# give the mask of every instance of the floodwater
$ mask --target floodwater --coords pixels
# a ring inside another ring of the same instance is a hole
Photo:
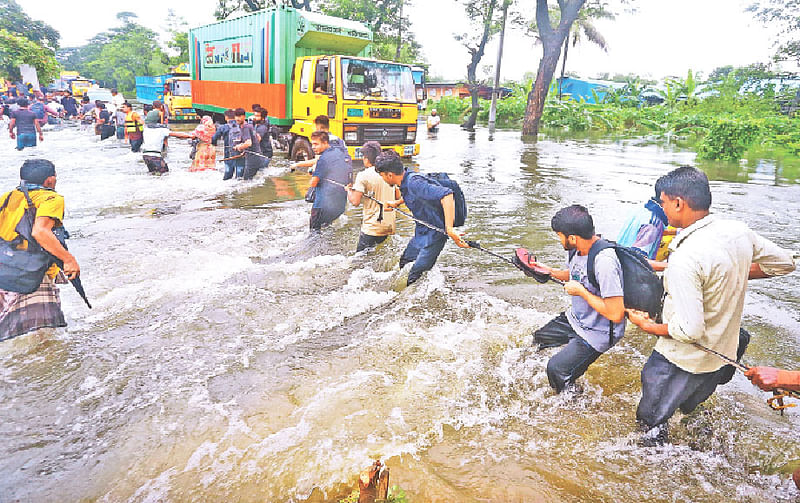
[[[580,381],[582,391],[556,397],[548,387],[544,369],[551,352],[535,352],[530,333],[566,307],[569,298],[554,284],[539,285],[492,256],[448,244],[434,269],[409,289],[397,261],[414,228],[399,216],[398,234],[372,254],[354,254],[361,212],[353,208],[322,236],[307,238],[308,205],[301,198],[309,177],[290,173],[281,159],[253,182],[222,182],[220,172],[188,173],[187,142],[172,138],[168,159],[172,172],[160,178],[148,175],[139,155],[73,127],[47,133],[43,145],[17,153],[8,137],[0,138],[0,187],[13,187],[23,158],[44,156],[57,162],[59,191],[66,197],[70,247],[82,266],[82,279],[95,308],[89,311],[70,287],[60,290],[69,328],[19,337],[0,345],[0,501],[239,501],[244,502],[333,501],[350,493],[358,473],[379,456],[391,468],[391,478],[416,502],[620,502],[744,502],[795,501],[799,494],[788,476],[800,461],[800,412],[791,408],[784,417],[766,407],[764,395],[739,374],[693,415],[672,418],[673,445],[656,448],[638,447],[634,413],[640,393],[639,373],[655,339],[631,327],[622,343],[600,358]],[[484,246],[509,256],[517,246],[532,248],[545,263],[560,264],[566,256],[549,228],[550,216],[561,207],[578,202],[591,208],[599,232],[614,237],[629,211],[650,196],[655,178],[678,165],[695,162],[692,152],[646,140],[602,141],[553,137],[535,144],[522,142],[514,131],[466,133],[444,124],[437,138],[422,138],[421,170],[448,172],[463,185],[471,212],[464,230]],[[780,162],[750,159],[739,165],[704,164],[711,176],[715,213],[741,220],[789,249],[800,250],[798,169]],[[754,336],[745,362],[800,369],[800,273],[752,283],[743,320]]]

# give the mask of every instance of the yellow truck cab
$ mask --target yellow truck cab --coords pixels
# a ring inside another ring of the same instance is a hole
[[[417,106],[414,82],[410,66],[402,64],[349,56],[309,56],[297,58],[294,73],[292,111],[294,122],[290,132],[298,136],[292,154],[295,160],[304,148],[310,153],[310,145],[307,138],[314,129],[314,117],[325,114],[330,120],[330,132],[344,141],[352,158],[361,159],[360,147],[367,141],[376,140],[405,158],[419,154],[419,146],[416,142],[417,122]]]
[[[191,82],[191,78],[188,75],[184,76],[177,76],[166,79],[164,89],[163,100],[169,111],[170,115],[170,120],[177,121],[196,121],[198,118],[192,105]]]
[[[82,98],[91,87],[92,83],[90,80],[79,77],[70,81],[70,89],[72,93],[75,98]]]

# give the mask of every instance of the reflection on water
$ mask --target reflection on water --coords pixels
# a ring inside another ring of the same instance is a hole
[[[503,262],[476,251],[447,246],[434,270],[408,289],[396,262],[414,227],[405,219],[398,220],[398,234],[371,254],[354,254],[361,214],[352,208],[321,236],[307,236],[308,205],[302,201],[309,176],[289,173],[287,161],[278,159],[252,182],[222,182],[220,172],[188,173],[187,143],[171,139],[168,176],[150,177],[138,154],[70,128],[48,133],[39,149],[16,153],[8,139],[0,140],[1,185],[11,187],[22,159],[42,154],[57,161],[60,191],[67,199],[67,224],[94,309],[89,312],[72,291],[61,291],[69,326],[66,330],[17,338],[0,346],[0,501],[282,501],[327,500],[349,493],[357,473],[378,455],[388,461],[393,479],[416,501],[794,501],[798,495],[787,475],[800,458],[797,412],[779,416],[765,407],[764,396],[740,376],[724,387],[696,415],[674,418],[674,446],[638,448],[634,412],[639,396],[639,371],[655,341],[635,329],[590,369],[578,394],[553,396],[544,372],[549,353],[532,350],[530,333],[568,305],[559,287],[533,283]],[[550,216],[561,206],[581,202],[592,210],[599,232],[614,237],[629,211],[650,196],[654,179],[677,165],[695,163],[694,154],[674,146],[639,140],[558,137],[535,144],[522,142],[515,131],[465,133],[445,124],[437,135],[426,138],[416,162],[423,171],[447,171],[463,186],[470,207],[467,236],[504,255],[523,245],[548,263],[559,264],[566,257],[549,229]],[[749,159],[740,164],[700,164],[712,177],[715,212],[741,220],[789,248],[800,249],[794,215],[800,214],[800,188],[795,163]],[[754,336],[746,362],[800,368],[800,281],[797,274],[751,285],[744,320]]]

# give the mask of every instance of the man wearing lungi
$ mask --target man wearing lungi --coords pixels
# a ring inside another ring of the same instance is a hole
[[[33,226],[32,235],[39,245],[63,263],[63,273],[57,265],[52,265],[45,275],[39,288],[30,294],[24,294],[0,289],[0,342],[44,327],[65,327],[66,323],[61,307],[59,293],[56,283],[66,283],[65,277],[72,279],[79,275],[80,268],[75,258],[59,241],[53,232],[53,228],[62,226],[64,214],[64,197],[55,191],[56,179],[55,165],[47,159],[29,159],[24,162],[20,170],[21,183],[28,189],[30,198],[36,209],[36,216]],[[22,218],[28,205],[23,191],[16,189],[2,195],[0,201],[9,201],[0,214],[0,238],[10,242],[19,235],[15,229]],[[22,248],[27,247],[27,242],[23,241]]]

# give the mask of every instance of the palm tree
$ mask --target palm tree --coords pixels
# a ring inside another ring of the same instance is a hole
[[[570,42],[573,47],[584,40],[592,43],[600,48],[605,52],[608,52],[608,45],[603,35],[599,32],[594,23],[598,19],[615,19],[614,13],[604,9],[603,5],[598,7],[584,7],[579,13],[578,17],[572,26],[569,36],[565,39],[564,46],[561,73],[559,83],[559,101],[561,98],[561,84],[564,78],[566,64]]]

